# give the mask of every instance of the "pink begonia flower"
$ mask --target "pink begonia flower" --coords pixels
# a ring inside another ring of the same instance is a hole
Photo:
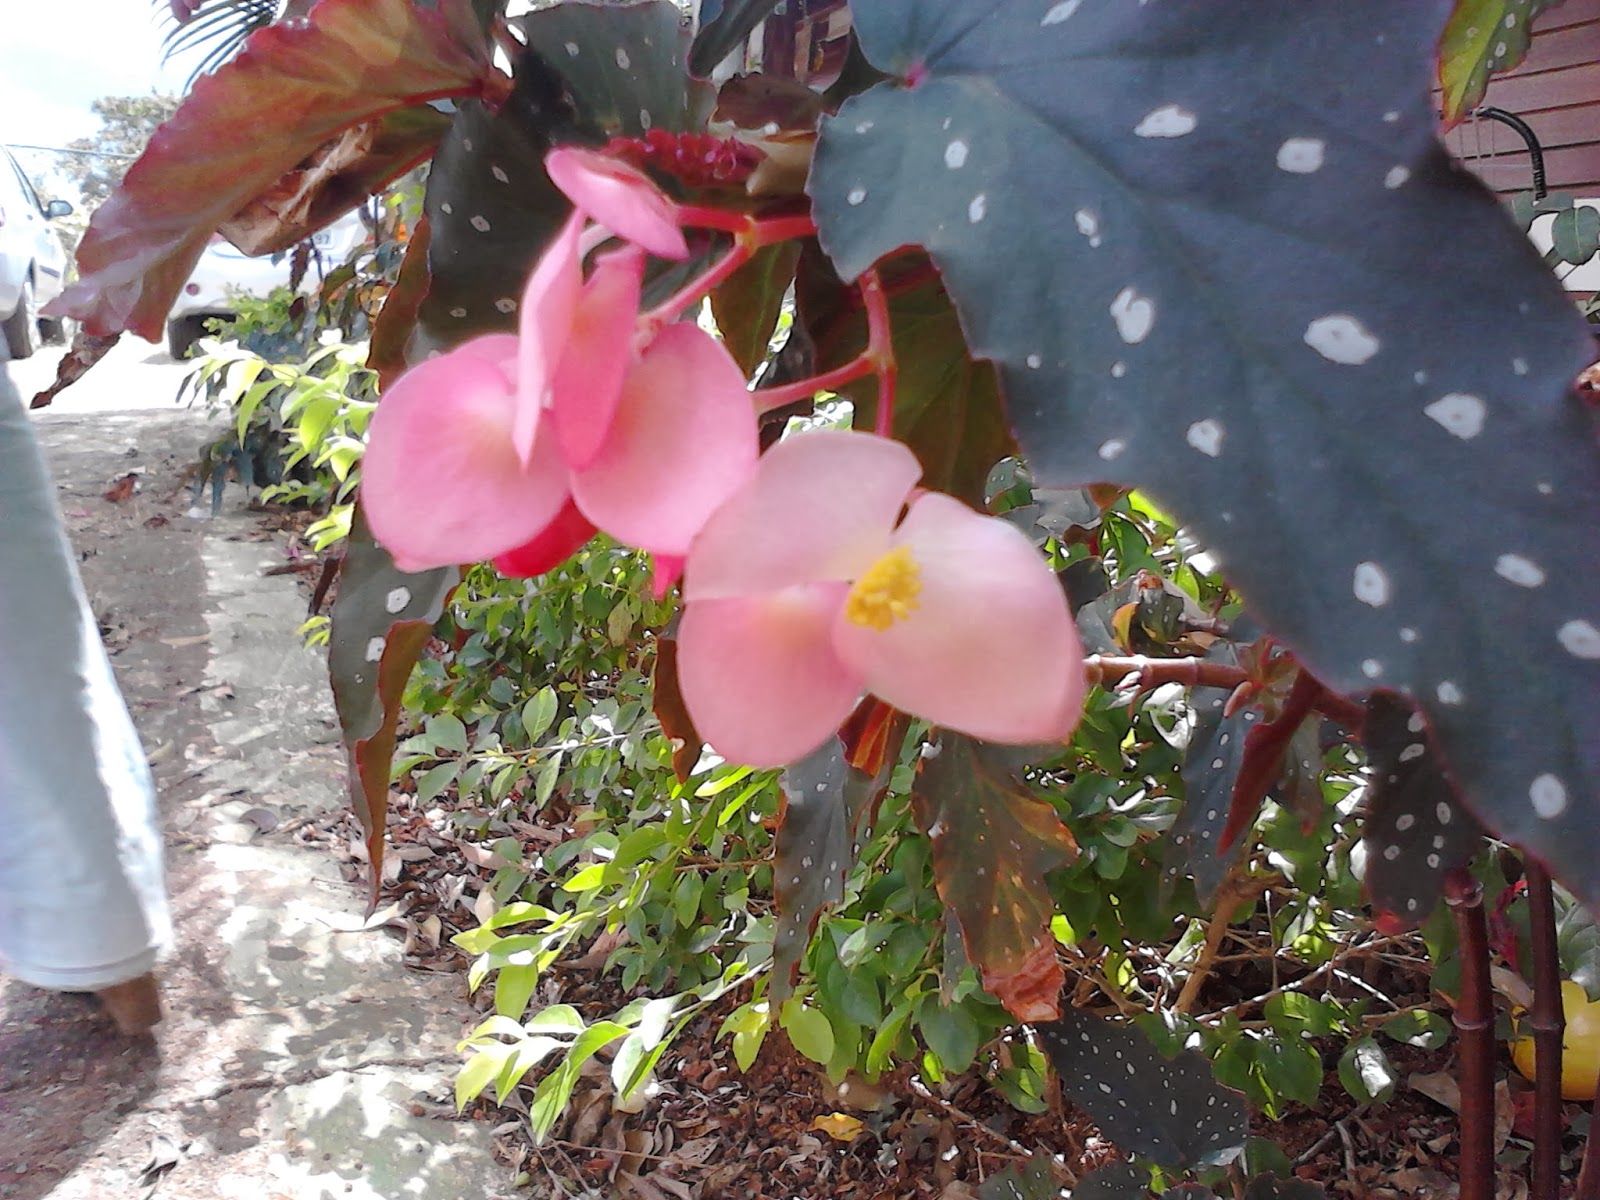
[[[753,469],[758,451],[755,417],[742,372],[721,343],[691,324],[670,325],[645,346],[636,346],[646,247],[675,256],[686,253],[670,201],[641,173],[588,151],[553,151],[550,165],[580,205],[542,256],[526,286],[518,334],[479,337],[408,372],[389,389],[374,416],[364,467],[363,497],[374,534],[404,571],[489,559],[507,574],[532,576],[561,563],[599,529],[657,556],[659,588],[671,587],[695,532]],[[597,212],[630,243],[600,256],[586,281],[581,256],[586,218]]]
[[[675,206],[644,173],[629,164],[596,151],[567,146],[548,152],[544,163],[551,180],[579,210],[620,238],[640,246],[657,257],[682,261],[690,253],[677,219]]]
[[[712,517],[690,549],[684,580],[685,610],[678,635],[682,694],[698,731],[726,759],[760,767],[784,765],[812,751],[843,723],[865,692],[907,712],[986,741],[1026,744],[1064,739],[1077,723],[1085,693],[1081,646],[1060,584],[1029,539],[1006,521],[980,514],[947,495],[915,491],[921,468],[905,445],[874,435],[823,430],[794,436],[768,451],[751,479]]]

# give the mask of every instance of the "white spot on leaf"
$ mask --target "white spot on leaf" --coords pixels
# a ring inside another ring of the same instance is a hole
[[[1536,778],[1530,786],[1529,796],[1536,814],[1543,819],[1552,820],[1560,817],[1566,812],[1569,800],[1566,787],[1556,775],[1546,773]]]
[[[1217,420],[1208,418],[1191,425],[1186,434],[1186,440],[1189,445],[1207,456],[1215,458],[1220,456],[1226,433],[1224,426]]]
[[[1328,360],[1343,365],[1362,365],[1371,360],[1380,350],[1381,342],[1356,318],[1347,314],[1330,314],[1314,321],[1309,325],[1304,338],[1305,342]]]
[[[1451,393],[1424,408],[1425,414],[1453,435],[1464,440],[1470,440],[1480,435],[1486,422],[1487,408],[1481,397],[1463,393]]]
[[[1583,659],[1600,659],[1600,631],[1591,623],[1585,620],[1572,620],[1563,625],[1558,632],[1558,639],[1567,651],[1574,656]]]
[[[1547,576],[1543,568],[1528,558],[1515,554],[1504,554],[1497,559],[1495,570],[1497,575],[1511,583],[1527,588],[1538,588],[1546,582]]]
[[[986,194],[979,193],[970,203],[968,211],[969,221],[973,224],[980,223],[986,217],[987,205]]]
[[[1143,138],[1177,138],[1189,135],[1197,128],[1198,121],[1194,113],[1176,104],[1167,104],[1152,110],[1135,128],[1136,135]]]
[[[1120,335],[1127,344],[1141,344],[1149,335],[1155,322],[1156,308],[1153,300],[1142,296],[1131,286],[1118,293],[1110,308],[1110,312],[1116,323]]]
[[[388,592],[385,601],[385,607],[387,612],[392,615],[397,614],[404,610],[411,601],[411,594],[408,588],[402,586],[395,588]]]
[[[1278,151],[1277,164],[1280,169],[1293,174],[1311,174],[1320,170],[1324,164],[1326,155],[1326,143],[1320,138],[1297,137],[1286,140]]]
[[[965,141],[956,138],[946,147],[944,158],[946,165],[949,169],[956,170],[964,166],[968,158],[969,148]]]
[[[1076,13],[1084,0],[1064,0],[1055,4],[1046,12],[1040,23],[1042,27],[1046,27],[1064,22]]]
[[[1361,562],[1355,569],[1353,580],[1353,591],[1356,598],[1363,603],[1378,609],[1388,604],[1392,595],[1392,584],[1388,574],[1377,562]]]
[[[1404,186],[1411,179],[1411,172],[1409,168],[1403,165],[1395,165],[1387,174],[1385,178],[1385,187],[1390,190],[1396,190]]]

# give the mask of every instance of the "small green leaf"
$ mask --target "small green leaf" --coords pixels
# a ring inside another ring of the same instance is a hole
[[[585,1028],[585,1023],[577,1009],[568,1004],[558,1004],[542,1009],[525,1023],[523,1027],[528,1034],[573,1033],[581,1033]]]
[[[540,976],[538,966],[531,965],[514,965],[503,967],[497,977],[495,985],[495,1004],[496,1012],[508,1018],[519,1019],[527,1007]]]
[[[1412,1011],[1395,1017],[1380,1027],[1380,1032],[1398,1042],[1421,1049],[1431,1051],[1442,1047],[1450,1037],[1450,1023],[1440,1014],[1428,1011]]]
[[[462,1111],[469,1102],[477,1097],[497,1076],[516,1047],[505,1044],[494,1044],[478,1050],[459,1072],[455,1081],[454,1092],[458,1112]]]
[[[784,1005],[781,1018],[782,1026],[798,1052],[815,1062],[825,1065],[832,1059],[835,1047],[835,1035],[827,1018],[820,1010],[807,1007],[794,999]]]
[[[563,890],[572,893],[578,893],[596,890],[605,884],[608,864],[602,863],[594,863],[582,868],[562,885]]]
[[[460,719],[452,714],[443,713],[432,717],[426,723],[423,736],[433,749],[465,754],[469,749],[466,729]]]
[[[559,707],[558,699],[554,689],[547,686],[534,695],[522,709],[521,718],[523,726],[531,745],[536,746],[555,720]]]
[[[1382,1048],[1373,1038],[1367,1037],[1351,1043],[1340,1059],[1338,1071],[1341,1082],[1349,1094],[1360,1103],[1385,1102],[1393,1096],[1398,1083],[1398,1077]]]
[[[439,796],[456,778],[461,769],[460,760],[453,760],[436,765],[418,777],[416,787],[416,799],[419,804],[425,804]]]

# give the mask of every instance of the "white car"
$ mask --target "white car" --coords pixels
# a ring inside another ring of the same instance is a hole
[[[167,326],[168,350],[174,359],[185,359],[198,339],[206,334],[205,324],[209,319],[233,317],[237,312],[237,299],[241,296],[264,298],[276,289],[289,287],[291,268],[291,253],[258,257],[247,256],[218,234],[214,235],[170,311]],[[310,238],[315,252],[300,285],[302,294],[316,291],[327,273],[344,263],[353,251],[371,236],[359,212],[350,212]]]
[[[68,256],[51,221],[72,214],[73,206],[62,199],[43,203],[10,153],[0,146],[0,339],[5,342],[13,359],[30,357],[48,334],[56,340],[64,333],[59,323],[40,320],[39,310],[63,290]]]

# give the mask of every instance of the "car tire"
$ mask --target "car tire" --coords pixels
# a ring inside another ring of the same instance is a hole
[[[167,325],[167,343],[169,354],[174,360],[183,361],[190,356],[196,343],[205,333],[204,318],[191,316],[171,319]]]
[[[31,276],[24,281],[20,298],[15,311],[0,326],[8,346],[11,357],[18,360],[27,358],[37,351],[41,343],[36,296]]]
[[[50,345],[71,345],[76,331],[76,324],[69,318],[42,318],[39,322],[44,343]]]

